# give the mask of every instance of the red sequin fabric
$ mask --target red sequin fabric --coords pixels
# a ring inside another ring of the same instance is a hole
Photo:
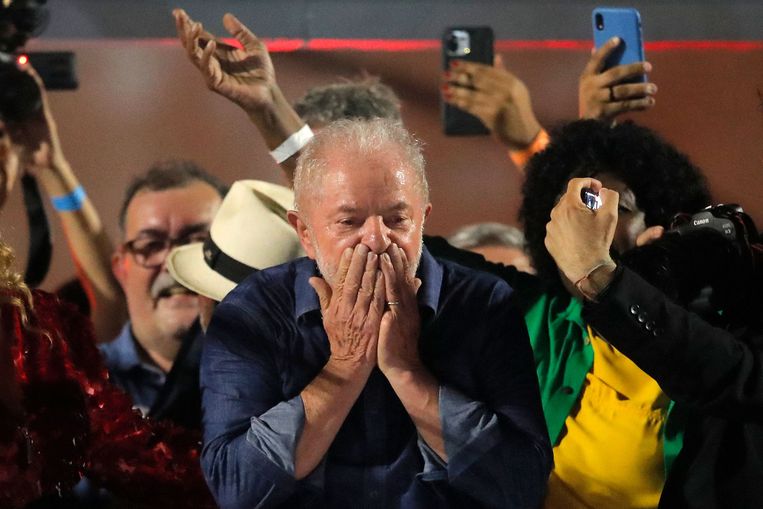
[[[0,407],[0,508],[17,508],[44,495],[66,494],[84,475],[119,497],[141,507],[215,507],[201,473],[199,461],[200,437],[197,432],[182,429],[167,423],[144,418],[133,409],[129,397],[109,382],[108,375],[95,344],[92,326],[86,318],[50,294],[34,291],[34,308],[27,326],[23,326],[18,309],[10,305],[2,305],[1,314],[3,338],[9,342],[16,380],[22,395],[23,417],[13,417],[8,409]],[[9,385],[0,379],[0,385]]]

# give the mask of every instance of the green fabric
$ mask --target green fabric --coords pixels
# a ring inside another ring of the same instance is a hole
[[[530,280],[517,277],[513,282],[518,302],[523,311],[533,349],[543,408],[550,438],[553,445],[557,445],[566,419],[580,398],[586,375],[593,367],[593,351],[582,314],[582,302],[563,291],[540,291],[537,283],[523,287]],[[666,477],[683,444],[684,414],[670,401],[663,431],[663,451]]]

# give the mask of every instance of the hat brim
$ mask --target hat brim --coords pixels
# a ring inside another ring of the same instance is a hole
[[[174,248],[169,254],[166,261],[167,269],[175,280],[187,288],[199,294],[219,302],[235,287],[236,283],[226,278],[209,267],[204,261],[203,248],[203,243],[198,242]]]

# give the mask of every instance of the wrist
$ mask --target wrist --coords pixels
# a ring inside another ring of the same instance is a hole
[[[330,356],[323,369],[324,373],[341,385],[351,385],[364,384],[375,364],[364,359],[338,357]]]
[[[513,151],[523,151],[528,149],[538,137],[542,127],[531,111],[522,122],[526,127],[523,134],[508,141],[509,149]]]
[[[614,279],[617,267],[613,260],[607,260],[596,265],[586,273],[586,275],[579,279],[573,284],[584,299],[594,303],[598,301],[598,297],[604,292]]]
[[[538,123],[538,131],[529,143],[523,148],[509,149],[509,156],[518,168],[523,168],[532,156],[536,153],[544,150],[550,141],[550,138],[546,130]]]
[[[394,364],[380,365],[380,370],[390,382],[392,384],[409,382],[424,374],[428,373],[428,369],[418,360],[412,360],[408,361],[402,361]]]

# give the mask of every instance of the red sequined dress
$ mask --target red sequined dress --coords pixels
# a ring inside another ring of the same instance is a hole
[[[10,342],[14,375],[21,390],[23,417],[14,417],[4,405],[0,405],[0,508],[17,508],[44,495],[66,494],[84,475],[116,496],[144,507],[215,507],[202,476],[199,461],[200,437],[198,433],[178,428],[170,424],[143,418],[132,406],[129,397],[111,384],[95,344],[92,326],[87,319],[52,295],[35,290],[33,294],[34,306],[28,324],[24,326],[18,309],[7,303],[0,308],[2,338]],[[0,380],[0,390],[7,390],[8,382]]]

